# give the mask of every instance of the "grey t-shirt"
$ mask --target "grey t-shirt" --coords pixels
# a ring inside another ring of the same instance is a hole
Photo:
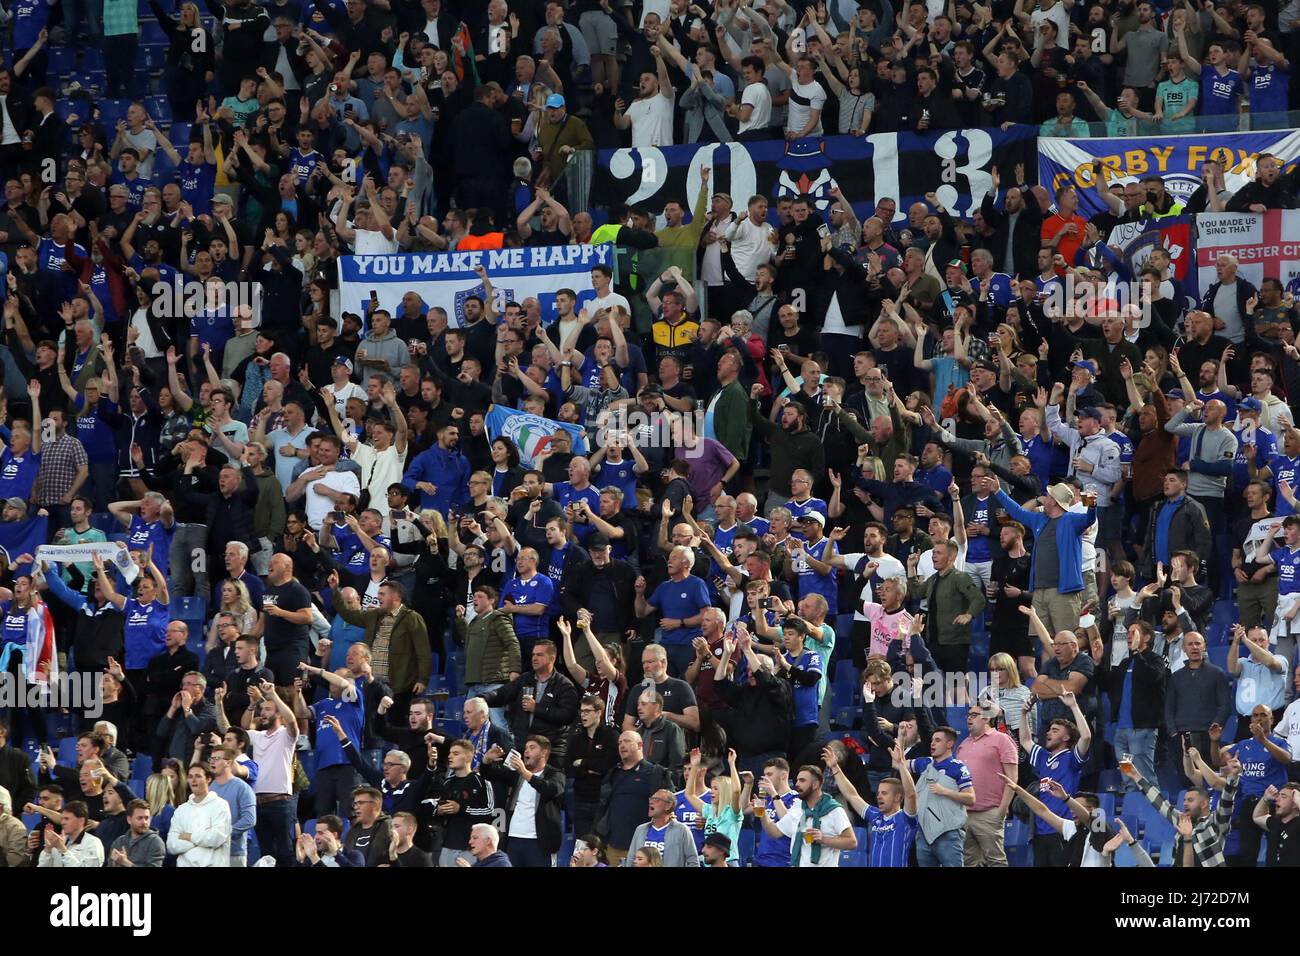
[[[1169,40],[1167,35],[1161,31],[1140,29],[1129,32],[1124,38],[1126,55],[1126,61],[1123,84],[1141,87],[1151,87],[1160,71],[1162,55],[1169,49]]]
[[[1034,588],[1056,588],[1059,584],[1059,556],[1057,544],[1057,527],[1061,518],[1051,518],[1048,523],[1035,538],[1033,552],[1034,563],[1033,572]]]
[[[1220,334],[1232,342],[1238,344],[1243,343],[1245,336],[1245,330],[1238,306],[1236,282],[1229,284],[1225,283],[1220,285],[1213,304],[1215,316],[1223,320],[1225,327]]]
[[[766,70],[764,76],[764,81],[774,100],[782,93],[788,93],[792,87],[790,78],[785,72],[775,65],[769,65]],[[776,127],[784,130],[786,124],[788,112],[788,103],[778,105],[773,101],[769,123],[769,127]]]

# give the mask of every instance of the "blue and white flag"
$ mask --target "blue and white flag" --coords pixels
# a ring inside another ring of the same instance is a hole
[[[46,542],[48,519],[42,515],[17,521],[0,523],[0,550],[9,566],[13,567],[16,559],[23,554],[35,555],[38,548]],[[30,564],[24,564],[23,573],[30,573]]]
[[[487,415],[485,425],[490,441],[502,436],[512,439],[519,451],[521,462],[525,467],[535,467],[536,456],[548,448],[555,433],[562,429],[568,431],[572,438],[573,455],[587,455],[587,442],[585,430],[579,426],[568,424],[498,405],[492,405]]]

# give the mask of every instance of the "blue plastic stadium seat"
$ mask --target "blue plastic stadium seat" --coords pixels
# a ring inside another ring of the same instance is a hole
[[[315,817],[306,821],[302,825],[302,832],[315,836],[317,820]]]
[[[105,70],[105,62],[102,50],[92,47],[87,47],[83,46],[81,49],[81,68],[86,70],[97,71],[101,71]]]
[[[170,608],[173,619],[202,623],[206,619],[208,603],[206,599],[199,596],[178,596],[173,597]]]
[[[146,781],[139,779],[132,779],[127,781],[127,785],[130,790],[137,798],[144,799],[146,795],[145,786]]]
[[[136,779],[145,781],[152,772],[152,758],[148,755],[137,755],[131,763],[131,779]]]
[[[841,852],[840,867],[855,868],[864,868],[868,866],[869,852],[869,831],[865,828],[855,826],[854,831],[857,838],[857,846],[854,850]]]
[[[382,748],[366,749],[363,753],[364,759],[377,771],[381,771],[384,752]]]
[[[111,513],[107,512],[96,512],[91,515],[90,521],[91,527],[104,532],[106,536],[121,529],[121,525]]]
[[[836,686],[846,686],[853,689],[856,685],[858,680],[858,671],[851,660],[840,660],[836,666],[833,678],[833,684]]]
[[[1154,814],[1154,810],[1142,793],[1132,792],[1124,795],[1121,816],[1130,832],[1136,838],[1140,838],[1145,829],[1145,825],[1148,815]]]
[[[141,30],[140,37],[140,42],[145,44],[154,45],[166,45],[168,42],[168,38],[161,25],[155,20],[148,20],[140,23]]]
[[[740,830],[739,839],[738,854],[741,865],[747,867],[752,866],[756,847],[756,838],[754,829],[747,825]]]
[[[1163,816],[1153,810],[1146,818],[1146,830],[1142,839],[1144,847],[1151,853],[1158,849],[1165,842],[1173,839],[1176,833],[1175,826]]]
[[[443,716],[444,720],[459,720],[462,718],[464,705],[466,698],[462,696],[450,697],[443,703]]]
[[[1007,849],[1029,845],[1030,829],[1028,824],[1018,817],[1009,815],[1004,828],[1004,845]]]
[[[66,120],[69,115],[76,114],[79,116],[84,116],[86,111],[82,103],[71,98],[59,98],[55,104],[55,110],[61,119]],[[92,526],[94,526],[94,518],[92,515]]]
[[[861,713],[860,709],[854,706],[833,708],[830,718],[831,725],[837,728],[848,729],[852,729],[856,720],[860,717]]]
[[[57,749],[57,759],[60,766],[67,767],[75,767],[77,762],[76,746],[77,742],[77,737],[65,737],[59,741],[59,745]]]
[[[1211,622],[1207,628],[1206,635],[1207,645],[1211,646],[1226,645],[1230,643],[1231,637],[1231,629],[1230,625]]]
[[[576,838],[572,835],[566,835],[562,838],[562,842],[557,854],[557,866],[561,868],[569,868],[572,857]]]
[[[1126,844],[1121,844],[1115,854],[1115,860],[1114,865],[1118,868],[1133,868],[1137,866],[1136,860],[1132,849]]]
[[[168,132],[169,140],[180,154],[184,157],[191,139],[193,124],[183,121],[173,121]]]
[[[1208,646],[1207,652],[1209,660],[1221,670],[1226,670],[1230,647],[1229,645]]]
[[[63,46],[48,48],[48,69],[51,74],[63,75],[73,72],[76,68],[75,50],[70,47]]]
[[[1212,610],[1212,623],[1229,625],[1238,622],[1239,614],[1236,602],[1229,600],[1219,600],[1214,603]]]
[[[1108,820],[1114,820],[1116,808],[1116,794],[1112,792],[1107,792],[1103,791],[1098,794],[1099,803],[1100,807],[1105,814]]]
[[[166,124],[171,122],[172,114],[170,101],[166,95],[152,95],[145,98],[145,105],[148,112],[155,121]]]

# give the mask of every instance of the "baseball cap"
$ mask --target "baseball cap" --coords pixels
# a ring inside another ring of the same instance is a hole
[[[965,275],[966,268],[965,263],[959,258],[955,258],[946,262],[946,267],[951,268],[958,268]]]
[[[545,108],[564,108],[566,104],[565,97],[558,93],[552,93],[545,99]]]
[[[1097,408],[1089,406],[1079,410],[1078,415],[1080,418],[1085,417],[1091,418],[1100,421],[1100,412]]]
[[[645,386],[641,391],[641,395],[661,396],[664,394],[661,386],[657,384],[651,383]]]
[[[215,192],[210,201],[211,204],[219,203],[223,203],[234,206],[233,201],[229,195],[219,192]]]
[[[981,369],[996,373],[998,370],[996,366],[991,362],[987,360],[979,360],[971,364],[972,369]]]
[[[1247,396],[1239,401],[1237,404],[1238,411],[1258,412],[1262,411],[1262,403],[1257,399],[1252,396]]]
[[[337,356],[332,365],[346,367],[350,373],[353,369],[353,364],[351,360],[344,356]]]
[[[1094,376],[1098,374],[1098,366],[1093,360],[1087,359],[1071,362],[1072,368],[1086,369]]]
[[[797,517],[795,521],[814,521],[824,527],[826,522],[825,518],[820,512],[814,511],[810,511]]]
[[[15,496],[5,499],[5,505],[12,507],[26,514],[26,502],[20,497]]]
[[[1062,482],[1051,485],[1047,488],[1048,493],[1062,508],[1067,509],[1073,504],[1074,498],[1073,490],[1072,486]]]
[[[588,537],[587,546],[588,550],[608,548],[611,543],[607,535],[601,532],[595,532]]]
[[[1172,399],[1185,400],[1185,394],[1181,389],[1175,388],[1166,393],[1166,397]]]

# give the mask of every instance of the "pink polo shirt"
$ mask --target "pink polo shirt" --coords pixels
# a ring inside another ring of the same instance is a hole
[[[999,775],[1003,770],[1003,764],[1018,764],[1017,746],[1009,736],[990,728],[980,738],[968,737],[959,745],[956,755],[969,768],[976,796],[975,804],[969,808],[972,813],[998,808],[1006,785]]]

